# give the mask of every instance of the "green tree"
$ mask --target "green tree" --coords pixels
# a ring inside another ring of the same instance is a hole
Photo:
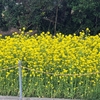
[[[72,0],[1,0],[1,2],[3,5],[0,10],[1,12],[4,16],[0,16],[0,20],[2,20],[8,28],[14,27],[17,28],[27,27],[25,28],[30,29],[42,31],[50,31],[54,34],[57,32],[61,32],[66,34],[75,32],[77,33],[83,29],[87,28],[88,26],[91,30],[91,34],[94,35],[99,32],[100,32],[100,1],[98,0],[78,0],[80,1]],[[4,27],[6,26],[0,25]],[[4,8],[6,9],[3,9]]]
[[[93,33],[90,34],[96,33],[100,31],[100,26],[99,28],[100,24],[100,8],[99,4],[100,6],[100,1],[96,0],[78,0],[80,1],[75,1],[71,3],[72,10],[74,11],[72,17],[72,21],[77,24],[79,24],[79,27],[75,27],[77,28],[76,31],[79,31],[87,27],[89,27]]]

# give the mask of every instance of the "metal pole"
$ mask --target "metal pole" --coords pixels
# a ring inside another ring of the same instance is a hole
[[[20,95],[19,100],[22,100],[22,71],[21,67],[21,63],[20,59],[18,63],[19,69],[19,91]]]

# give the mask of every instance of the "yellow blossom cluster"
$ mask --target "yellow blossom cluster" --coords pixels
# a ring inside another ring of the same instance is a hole
[[[14,33],[12,37],[8,36],[3,37],[5,38],[0,37],[0,95],[18,95],[18,90],[19,92],[18,85],[18,66],[11,69],[9,69],[9,68],[17,65],[19,60],[23,61],[22,62],[22,68],[23,90],[23,95],[26,96],[50,97],[54,97],[73,98],[82,98],[90,96],[95,92],[97,93],[98,92],[98,88],[100,85],[100,35],[96,35],[94,36],[86,35],[85,37],[85,33],[84,31],[80,32],[80,34],[78,37],[76,34],[72,35],[63,35],[62,33],[58,33],[54,36],[51,35],[50,32],[45,33],[43,32],[39,35],[35,34],[34,36],[29,36],[28,34],[24,34],[24,29],[21,34]],[[85,30],[90,32],[88,28]],[[8,69],[6,70],[1,70],[3,69]]]

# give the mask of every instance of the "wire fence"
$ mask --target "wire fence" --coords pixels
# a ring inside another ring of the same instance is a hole
[[[84,76],[91,75],[100,74],[100,72],[95,72],[83,74],[58,74],[49,72],[45,72],[32,69],[33,68],[29,68],[22,66],[21,67],[21,68],[33,71],[37,73],[42,73],[51,75],[64,76]],[[19,67],[17,65],[9,68],[7,68],[1,69],[0,72],[12,69],[17,68]]]
[[[0,87],[0,95],[6,95],[19,96],[19,100],[22,100],[23,97],[41,97],[58,98],[64,98],[77,99],[90,98],[90,99],[94,97],[94,99],[100,98],[99,96],[100,92],[100,72],[85,73],[81,74],[73,74],[71,73],[65,74],[54,72],[50,72],[46,70],[47,71],[37,69],[37,71],[35,67],[31,68],[23,66],[22,65],[20,60],[18,64],[18,65],[12,67],[1,69],[0,70],[0,82],[1,80]],[[39,68],[39,65],[38,66]]]

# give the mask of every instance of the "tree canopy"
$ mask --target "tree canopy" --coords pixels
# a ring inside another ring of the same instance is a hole
[[[26,30],[31,29],[41,31],[50,31],[54,34],[57,32],[61,32],[65,34],[74,33],[74,32],[78,33],[81,30],[87,28],[85,27],[89,27],[91,31],[91,35],[94,35],[100,32],[100,1],[98,0],[59,0],[0,0],[0,29],[4,30],[8,29],[12,27],[19,28],[25,27],[28,29]]]

